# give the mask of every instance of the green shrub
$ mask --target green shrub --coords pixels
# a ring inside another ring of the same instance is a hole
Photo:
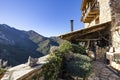
[[[64,43],[60,45],[60,51],[62,52],[66,52],[70,50],[73,51],[72,44],[70,42],[66,41]]]
[[[67,41],[64,42],[64,43],[60,45],[60,51],[63,52],[71,51],[75,53],[85,54],[86,56],[86,53],[85,48],[79,45],[73,44]]]
[[[93,69],[92,70],[93,65],[92,67],[93,63],[92,65],[92,60],[88,57],[85,55],[78,54],[74,54],[74,56],[72,60],[68,62],[66,62],[66,69],[68,72],[69,73],[74,76],[85,78],[89,76]]]
[[[43,65],[42,69],[42,73],[41,74],[44,78],[46,80],[56,80],[58,76],[59,72],[60,73],[62,65],[62,57],[60,52],[58,51],[57,51],[53,54],[52,54],[48,60],[50,61],[44,65]]]
[[[70,74],[72,76],[80,77],[85,78],[89,76],[89,75],[92,71],[92,59],[91,59],[86,55],[82,55],[85,54],[86,54],[85,49],[82,47],[75,44],[73,44],[67,41],[66,41],[59,47],[61,48],[53,48],[53,52],[52,50],[50,56],[48,60],[50,61],[44,65],[42,69],[42,76],[44,76],[44,79],[47,80],[55,80],[57,79],[59,74],[64,74],[63,76],[67,75],[65,74]],[[65,77],[67,78],[70,76]]]
[[[78,53],[86,55],[86,49],[83,47],[79,45],[73,44],[72,47],[73,45],[73,49],[74,51],[72,52],[77,53]]]

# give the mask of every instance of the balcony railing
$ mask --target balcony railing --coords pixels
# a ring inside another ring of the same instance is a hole
[[[97,13],[98,15],[99,13],[99,2],[98,4],[97,0],[96,0],[92,3],[90,3],[88,8],[84,11],[83,12],[82,21],[88,23],[89,23],[93,20],[94,20],[95,17]]]

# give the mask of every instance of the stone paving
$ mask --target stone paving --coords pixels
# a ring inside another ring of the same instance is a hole
[[[90,80],[120,80],[120,77],[113,72],[113,71],[106,67],[107,66],[104,62],[103,64],[103,61],[97,60],[98,61],[94,61],[94,72],[89,79]]]

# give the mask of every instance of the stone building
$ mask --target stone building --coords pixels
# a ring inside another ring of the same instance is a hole
[[[61,38],[72,42],[76,44],[83,44],[83,46],[85,46],[89,56],[93,57],[95,59],[103,60],[109,64],[110,66],[119,71],[120,71],[120,5],[120,0],[82,0],[82,7],[81,5],[82,16],[81,21],[84,22],[85,26],[85,28],[80,30],[69,32],[71,33],[64,34],[60,36]]]

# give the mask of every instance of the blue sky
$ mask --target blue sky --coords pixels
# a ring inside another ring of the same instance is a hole
[[[21,30],[27,30],[25,31],[32,30],[33,30],[44,36],[48,37],[53,36],[58,36],[62,34],[64,34],[70,32],[70,20],[73,19],[74,21],[74,29],[76,30],[80,29],[84,27],[83,23],[80,22],[81,14],[81,13],[80,9],[82,0],[0,0],[0,24],[6,24],[12,27],[14,27]]]

